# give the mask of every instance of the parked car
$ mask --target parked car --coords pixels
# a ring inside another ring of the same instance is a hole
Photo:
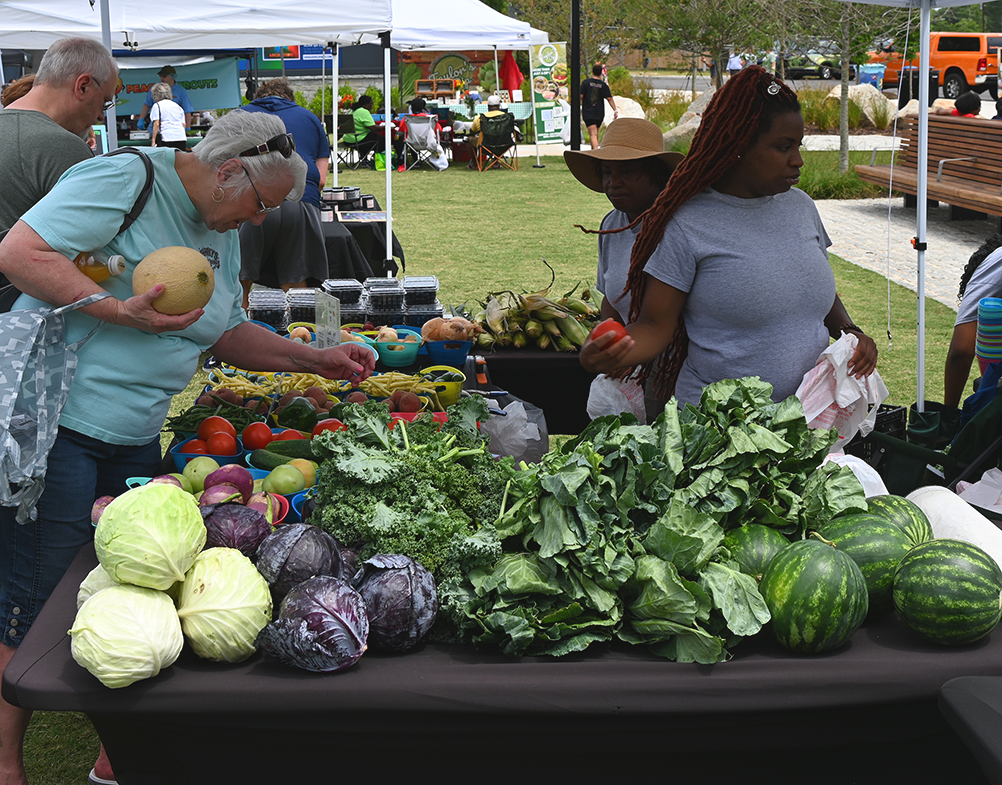
[[[783,72],[785,79],[791,80],[795,79],[816,78],[824,80],[841,79],[842,74],[837,55],[815,51],[811,51],[804,53],[788,53],[783,55],[784,67]],[[849,79],[855,79],[855,68],[850,66]],[[777,62],[775,72],[777,76],[780,72]]]
[[[994,101],[998,98],[999,49],[1002,45],[1002,33],[977,33],[933,32],[930,36],[930,68],[939,70],[939,84],[945,98],[953,99],[970,90],[980,93],[988,92]],[[893,46],[892,41],[879,50],[870,53],[870,62],[883,63],[886,67],[883,80],[884,87],[897,87],[903,57]],[[903,64],[907,66],[918,66],[920,61],[917,57]]]

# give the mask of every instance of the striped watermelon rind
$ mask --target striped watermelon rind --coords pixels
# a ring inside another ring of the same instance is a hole
[[[901,528],[915,545],[932,540],[934,536],[931,525],[926,515],[919,506],[904,497],[889,494],[871,497],[867,499],[868,513],[882,517]]]
[[[865,580],[859,568],[848,555],[829,545],[813,538],[792,543],[774,557],[763,575],[760,591],[772,615],[771,628],[774,636],[783,647],[798,653],[813,654],[836,648],[848,641],[863,622],[868,610],[868,594]]]
[[[730,530],[726,534],[723,543],[740,567],[741,571],[760,580],[769,563],[776,554],[790,544],[789,539],[775,529],[761,524],[746,524]]]
[[[882,517],[866,513],[843,515],[827,522],[818,532],[824,538],[835,543],[836,548],[849,555],[860,569],[866,582],[869,600],[869,616],[874,617],[888,612],[893,608],[892,593],[894,575],[900,561],[913,547],[912,542],[902,529]]]
[[[893,589],[893,604],[899,616],[905,624],[925,638],[944,645],[961,645],[974,642],[988,635],[1002,619],[1002,571],[996,561],[982,549],[970,543],[952,539],[936,539],[916,546],[902,559],[895,574]]]

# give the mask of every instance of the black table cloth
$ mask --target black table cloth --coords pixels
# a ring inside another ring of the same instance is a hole
[[[347,229],[351,234],[375,275],[380,276],[385,275],[384,264],[386,258],[386,226],[384,222],[338,221],[336,215],[334,222]],[[392,239],[392,256],[400,261],[400,267],[405,269],[405,260],[404,253],[397,237],[394,232]],[[377,199],[373,208],[364,212],[382,211]],[[331,223],[324,223],[326,228]]]
[[[1002,676],[965,676],[949,680],[942,688],[939,699],[939,709],[949,724],[974,755],[991,783],[1002,783]]]
[[[635,647],[611,646],[559,659],[501,657],[460,646],[426,645],[402,657],[368,653],[345,673],[323,675],[287,668],[261,655],[234,666],[202,661],[186,650],[179,661],[156,677],[115,691],[105,688],[72,660],[67,632],[74,618],[76,587],[96,561],[91,545],[82,550],[5,671],[3,697],[29,709],[86,711],[102,736],[122,785],[157,783],[315,782],[431,773],[438,778],[472,777],[489,782],[562,776],[675,779],[682,776],[705,782],[928,782],[941,775],[965,784],[985,782],[973,758],[936,711],[940,686],[953,677],[1002,673],[1002,633],[969,647],[950,648],[922,642],[893,616],[864,626],[846,647],[814,658],[789,655],[763,634],[738,646],[731,661],[711,666],[671,663]]]
[[[336,221],[321,222],[328,263],[329,279],[355,279],[362,281],[374,275],[373,263],[364,253],[348,227]],[[381,257],[376,263],[375,269],[382,269]]]

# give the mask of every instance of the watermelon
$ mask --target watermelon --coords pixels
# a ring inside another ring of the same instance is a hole
[[[866,582],[869,601],[869,615],[874,617],[889,612],[892,608],[892,589],[894,574],[900,560],[913,546],[904,531],[884,518],[866,513],[845,515],[832,519],[818,531],[821,536],[835,544],[836,548],[850,556],[860,569]]]
[[[724,545],[731,553],[734,560],[738,563],[741,572],[752,576],[759,580],[773,557],[791,542],[776,529],[760,524],[747,524],[728,531],[724,539]]]
[[[1002,619],[1002,571],[993,558],[976,545],[954,539],[935,539],[914,547],[901,561],[894,576],[893,603],[898,614],[905,624],[925,638],[944,645],[960,645],[976,641],[989,634]]]
[[[883,517],[903,530],[914,546],[934,538],[931,525],[926,515],[916,504],[901,496],[889,495],[879,495],[867,499],[868,513]]]
[[[835,648],[849,640],[863,622],[868,610],[868,598],[866,582],[859,568],[847,554],[815,538],[792,543],[777,554],[766,569],[760,584],[760,591],[772,615],[771,629],[778,642],[786,648],[799,653],[812,654]]]

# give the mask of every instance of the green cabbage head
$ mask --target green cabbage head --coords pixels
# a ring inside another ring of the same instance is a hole
[[[272,620],[272,600],[269,585],[251,561],[238,550],[229,548],[211,548],[202,552],[195,560],[181,585],[177,611],[185,636],[198,656],[210,660],[226,662],[241,662],[256,652],[254,642],[259,632]]]
[[[71,652],[75,661],[110,688],[121,688],[143,679],[153,677],[176,660],[184,644],[181,626],[171,599],[161,591],[129,585],[119,585],[100,590],[87,599],[78,611],[71,630]]]
[[[205,544],[206,530],[199,508],[192,495],[175,485],[156,483],[137,487],[114,499],[101,516],[95,531],[95,549],[100,562],[115,581],[165,591],[175,582],[181,580]]]
[[[84,579],[79,586],[77,597],[77,609],[79,610],[86,600],[102,589],[120,585],[99,563]]]

